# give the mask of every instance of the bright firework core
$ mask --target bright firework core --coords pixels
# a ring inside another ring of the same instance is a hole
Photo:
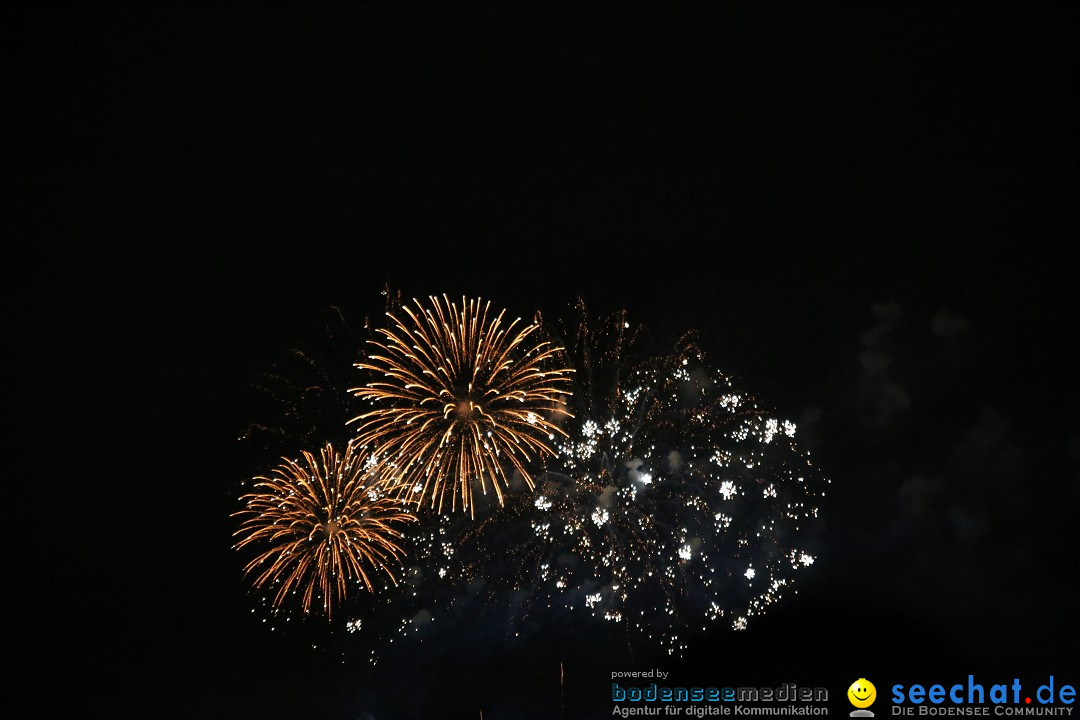
[[[472,399],[459,401],[456,408],[457,419],[461,421],[469,421],[475,412],[479,410],[473,403]]]
[[[518,318],[504,325],[504,311],[494,314],[488,301],[462,298],[460,305],[445,297],[430,297],[426,305],[414,299],[414,307],[404,307],[399,315],[388,313],[389,327],[377,330],[382,340],[371,340],[367,358],[356,366],[374,375],[366,385],[349,391],[372,404],[372,409],[351,420],[358,425],[356,441],[371,448],[379,456],[379,470],[387,479],[406,488],[405,498],[419,505],[430,496],[430,506],[441,512],[448,493],[452,509],[474,510],[473,492],[478,488],[485,495],[490,484],[500,503],[514,473],[532,489],[534,483],[528,466],[536,459],[555,454],[551,441],[565,432],[555,423],[569,393],[570,370],[559,365],[562,349],[549,342],[532,340],[538,324],[523,325]]]

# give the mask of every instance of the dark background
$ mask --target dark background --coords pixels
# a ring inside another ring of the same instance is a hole
[[[826,684],[839,703],[850,681],[948,683],[974,673],[988,682],[1076,680],[1076,516],[1080,452],[1074,318],[1076,14],[1055,5],[993,8],[770,4],[753,9],[639,8],[512,10],[213,10],[113,8],[21,14],[5,24],[5,286],[8,303],[10,526],[6,575],[17,666],[15,707],[29,717],[81,713],[121,717],[560,717],[607,716],[610,671],[661,666],[683,684]],[[308,632],[270,633],[253,617],[231,538],[240,482],[255,471],[237,438],[253,417],[250,382],[292,346],[319,340],[329,305],[377,316],[385,282],[409,295],[483,295],[523,315],[560,312],[578,295],[600,312],[624,308],[662,335],[697,327],[710,359],[792,418],[832,485],[822,508],[823,548],[799,590],[743,634],[706,633],[681,660],[631,656],[621,646],[463,647],[457,655],[375,670],[310,647]]]

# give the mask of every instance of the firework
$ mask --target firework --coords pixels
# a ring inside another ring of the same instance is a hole
[[[537,558],[537,586],[548,604],[587,612],[661,642],[671,653],[683,649],[681,633],[722,619],[737,631],[779,599],[792,585],[795,572],[813,563],[814,557],[803,549],[823,491],[807,455],[795,445],[796,424],[772,415],[754,396],[737,390],[731,378],[707,366],[691,334],[683,337],[673,351],[631,363],[632,349],[641,333],[621,312],[592,328],[581,305],[571,347],[585,383],[574,395],[582,400],[567,427],[569,437],[558,445],[558,455],[532,503],[529,520],[536,542],[531,555]]]
[[[274,608],[280,608],[296,593],[305,614],[320,608],[328,617],[361,583],[369,592],[375,589],[375,576],[385,574],[391,582],[397,582],[392,566],[397,564],[404,552],[395,541],[403,536],[397,526],[415,520],[393,496],[393,489],[375,480],[373,459],[357,446],[350,443],[342,454],[328,442],[317,457],[306,451],[300,461],[286,459],[267,476],[255,478],[254,491],[241,497],[244,508],[235,514],[244,519],[235,535],[241,538],[234,547],[239,550],[251,545],[258,553],[244,568],[245,575],[252,576],[254,586],[270,591]]]
[[[519,318],[504,324],[504,310],[495,315],[488,301],[462,298],[459,306],[444,295],[388,315],[390,327],[378,331],[382,338],[370,341],[371,351],[357,367],[375,374],[371,382],[350,391],[373,407],[352,420],[357,424],[357,442],[370,446],[381,456],[379,471],[405,488],[405,497],[419,505],[429,496],[431,506],[441,512],[448,493],[453,507],[475,511],[474,492],[477,487],[485,495],[490,484],[500,503],[514,471],[531,488],[535,485],[528,466],[536,459],[553,455],[552,442],[564,433],[558,424],[563,418],[571,371],[558,364],[562,349],[549,341],[535,339],[539,324],[523,324]]]
[[[238,549],[258,542],[261,554],[245,568],[276,609],[297,595],[304,610],[339,611],[347,590],[382,583],[388,589],[347,605],[350,643],[368,646],[373,661],[423,645],[426,652],[452,652],[463,642],[494,647],[563,629],[572,637],[602,629],[643,650],[650,646],[681,654],[691,635],[714,624],[740,631],[795,588],[795,580],[815,561],[813,532],[825,481],[795,442],[796,428],[707,363],[691,334],[672,344],[648,346],[646,332],[621,312],[594,322],[580,301],[567,324],[507,322],[484,301],[464,299],[455,304],[443,297],[391,308],[385,328],[375,330],[357,367],[367,373],[366,382],[348,393],[357,405],[348,416],[356,429],[345,457],[336,461],[332,449],[281,466],[247,495]],[[309,498],[319,486],[346,485],[355,476],[354,494],[385,509],[383,527],[364,539],[344,537],[346,526],[326,509],[336,502]],[[309,373],[310,362],[299,368],[316,378],[299,402],[285,407],[316,432],[332,438],[344,403],[332,402],[339,375]],[[427,504],[440,510],[404,538],[395,524],[415,519],[405,509]],[[506,492],[520,483],[535,492]],[[470,513],[441,513],[444,504]],[[334,556],[332,537],[344,543]]]

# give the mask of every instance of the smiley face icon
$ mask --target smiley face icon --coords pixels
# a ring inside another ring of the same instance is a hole
[[[856,681],[848,688],[847,695],[849,700],[854,707],[862,709],[868,707],[873,704],[876,698],[876,689],[874,685],[863,677]]]

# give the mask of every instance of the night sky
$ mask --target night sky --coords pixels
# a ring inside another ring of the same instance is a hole
[[[838,700],[854,678],[943,683],[967,676],[1080,679],[1075,591],[1080,457],[1075,259],[1076,14],[1060,7],[843,7],[837,3],[716,10],[701,6],[479,11],[106,9],[23,13],[5,25],[5,282],[8,309],[9,463],[8,623],[21,673],[13,703],[19,717],[478,718],[569,717],[608,716],[610,671],[662,666],[684,683],[827,685]],[[319,629],[269,633],[254,614],[232,538],[241,483],[261,468],[239,436],[259,413],[251,383],[293,346],[321,343],[330,306],[357,320],[382,313],[385,284],[407,296],[483,296],[523,316],[556,316],[580,296],[599,313],[626,309],[662,339],[696,328],[709,360],[799,424],[799,440],[832,483],[822,507],[818,560],[800,579],[800,591],[739,635],[720,628],[698,637],[683,659],[655,658],[587,637],[471,647],[376,670],[311,645]]]

